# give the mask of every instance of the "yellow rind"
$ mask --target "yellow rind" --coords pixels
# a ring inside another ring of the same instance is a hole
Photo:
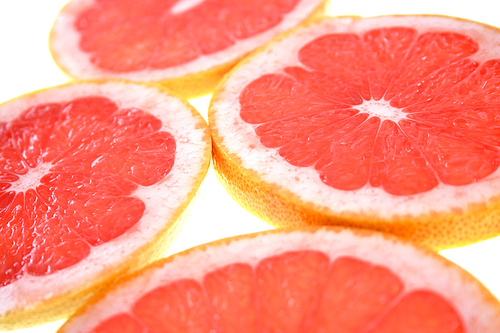
[[[199,128],[204,130],[203,140],[206,144],[203,156],[204,163],[201,165],[192,187],[185,199],[174,212],[171,219],[166,223],[164,228],[149,242],[137,250],[118,265],[111,268],[101,274],[97,279],[90,281],[68,293],[60,294],[26,308],[16,309],[0,317],[0,330],[13,330],[30,327],[66,318],[71,315],[91,298],[109,285],[115,279],[141,269],[156,260],[164,257],[177,237],[190,213],[192,207],[199,192],[198,191],[209,169],[211,154],[211,142],[209,129],[204,119],[186,100],[181,102],[190,110],[194,118],[198,119]],[[131,82],[126,80],[81,80],[66,85],[72,85],[79,82],[89,82],[102,83],[115,81],[120,82]],[[154,84],[147,84],[141,84],[153,87],[167,94],[172,95],[172,93],[164,87]],[[26,94],[25,96],[38,93],[51,87]]]
[[[214,169],[218,179],[235,201],[251,213],[277,228],[319,225],[336,225],[370,229],[388,233],[424,246],[437,251],[471,244],[498,236],[500,229],[500,199],[496,198],[483,205],[470,205],[465,211],[437,212],[415,216],[408,215],[402,216],[396,215],[387,220],[374,215],[353,212],[338,214],[325,207],[321,207],[314,203],[304,201],[291,192],[275,184],[264,181],[256,171],[242,168],[237,157],[227,152],[221,145],[221,140],[217,135],[216,130],[212,128],[213,148],[212,156]]]

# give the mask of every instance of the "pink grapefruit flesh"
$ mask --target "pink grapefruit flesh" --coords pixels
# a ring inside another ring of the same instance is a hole
[[[494,332],[500,325],[499,319],[492,316],[500,310],[500,305],[467,274],[437,255],[416,249],[411,246],[381,235],[338,229],[306,229],[277,231],[261,235],[244,236],[240,239],[220,241],[158,263],[140,273],[117,284],[106,293],[95,299],[62,327],[60,332],[175,332],[343,332],[347,333],[360,332]],[[474,308],[470,305],[479,303],[491,309]],[[368,251],[372,251],[364,259],[359,256]],[[475,298],[469,305],[467,297]],[[462,294],[459,284],[467,291]],[[403,253],[391,252],[397,248]]]
[[[97,97],[87,97],[59,103],[33,105],[10,122],[2,124],[2,136],[5,141],[2,151],[3,172],[16,180],[0,183],[3,215],[4,238],[20,247],[18,251],[26,254],[1,269],[4,277],[0,282],[3,287],[25,274],[36,275],[49,274],[76,264],[89,254],[92,246],[97,246],[118,237],[140,221],[145,209],[144,202],[130,195],[140,186],[153,185],[168,175],[175,158],[175,141],[170,133],[161,130],[161,121],[139,109],[119,110],[117,105],[107,98]],[[24,233],[22,238],[12,238],[7,232],[10,223]],[[26,184],[25,176],[29,177],[30,183]],[[71,133],[77,128],[77,133]]]
[[[141,266],[164,253],[181,221],[182,210],[187,206],[208,167],[209,149],[201,117],[182,101],[153,86],[144,86],[123,82],[92,82],[70,84],[22,96],[0,106],[1,117],[0,128],[2,143],[0,153],[0,227],[2,259],[0,266],[1,315],[0,324],[27,308],[34,307],[52,298],[89,288],[81,298],[85,299],[106,280],[131,266]],[[183,186],[184,198],[177,196],[178,203],[158,200],[170,196],[178,177],[187,177],[175,187]],[[192,142],[186,143],[186,136],[178,126],[184,126],[194,132],[187,135]],[[175,114],[185,120],[175,120]],[[168,209],[157,205],[172,205]],[[140,258],[144,263],[133,263]],[[143,258],[148,252],[151,258]],[[167,116],[160,113],[173,113]],[[125,243],[129,248],[123,249]]]
[[[75,17],[74,25],[81,35],[79,43],[83,51],[91,54],[91,62],[100,68],[114,72],[124,72],[137,71],[146,68],[157,68],[161,69],[184,64],[195,59],[227,48],[233,45],[239,40],[254,36],[277,25],[282,19],[283,15],[291,11],[298,4],[299,0],[278,1],[255,1],[243,3],[237,1],[217,0],[193,1],[161,1],[155,0],[140,2],[108,1],[97,1],[90,7]],[[194,21],[198,26],[192,26]],[[116,17],[114,22],[109,20]]]
[[[480,47],[470,36],[445,31],[418,33],[416,29],[393,27],[366,30],[363,34],[345,33],[331,34],[315,39],[301,48],[296,54],[301,66],[284,67],[284,74],[270,74],[252,82],[241,92],[241,119],[256,126],[256,132],[264,146],[275,148],[283,158],[293,165],[306,167],[313,166],[327,185],[343,190],[353,190],[366,186],[379,187],[392,194],[399,195],[415,194],[430,190],[439,184],[466,185],[488,176],[496,170],[500,162],[500,153],[490,140],[496,129],[492,120],[498,112],[498,106],[490,105],[496,93],[487,87],[494,87],[500,82],[499,59],[492,59],[482,64],[470,59]],[[311,109],[304,111],[304,105],[314,105]]]
[[[324,0],[282,0],[241,2],[233,0],[149,0],[140,2],[113,0],[73,0],[61,11],[52,30],[51,49],[57,63],[70,74],[79,78],[97,78],[116,77],[142,81],[155,81],[165,83],[173,89],[178,88],[174,80],[182,81],[188,77],[194,94],[200,83],[195,80],[209,82],[211,76],[220,76],[246,54],[281,33],[322,12],[328,6]],[[189,95],[189,83],[182,92]]]
[[[411,329],[429,332],[464,332],[460,318],[447,301],[435,293],[424,290],[418,290],[402,296],[402,282],[385,268],[371,265],[350,257],[343,257],[330,264],[327,257],[321,252],[300,251],[286,253],[265,259],[253,270],[250,265],[242,264],[229,265],[207,274],[203,284],[187,279],[174,282],[162,287],[158,287],[136,301],[130,314],[120,313],[108,319],[91,332],[112,332],[120,330],[122,319],[126,325],[130,322],[129,332],[166,332],[173,331],[186,332],[193,328],[208,332],[214,327],[221,326],[232,332],[268,332],[284,331],[319,332],[323,330],[343,332],[375,332],[404,331],[408,322],[413,323]],[[234,323],[237,310],[249,315],[251,320],[248,324]],[[280,312],[288,307],[296,307],[285,316],[281,317]],[[238,303],[242,299],[254,302],[241,308]],[[318,282],[318,276],[324,277],[325,281]],[[284,292],[276,292],[286,285]],[[221,307],[212,308],[213,303]],[[366,330],[369,325],[374,328]]]
[[[461,245],[498,235],[500,231],[498,219],[498,167],[500,163],[499,136],[497,120],[500,110],[498,86],[500,82],[500,30],[482,24],[448,17],[424,16],[392,16],[368,18],[328,18],[295,30],[270,44],[237,66],[215,92],[209,115],[215,144],[215,165],[234,164],[243,175],[265,185],[278,196],[292,197],[294,202],[301,201],[305,210],[310,210],[310,202],[317,206],[314,211],[287,218],[292,223],[338,223],[360,226],[368,226],[402,235],[438,248]],[[280,217],[267,217],[268,210],[257,212],[263,206],[246,197],[244,205],[276,226],[287,222]],[[238,187],[231,175],[232,166],[220,166],[220,176],[228,187]],[[467,235],[467,229],[477,223],[478,234]],[[243,197],[245,189],[241,186],[233,195]]]

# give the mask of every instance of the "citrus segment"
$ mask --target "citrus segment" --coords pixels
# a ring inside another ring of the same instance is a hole
[[[409,139],[407,134],[402,131],[400,126],[391,121],[384,121],[381,125],[377,136],[372,147],[373,151],[371,158],[371,166],[370,185],[376,187],[381,187],[390,194],[401,195],[410,195],[430,190],[438,185],[439,181],[437,180],[433,171],[428,165],[427,159],[417,147],[413,141]]]
[[[286,252],[277,256],[271,256],[260,261],[255,269],[254,278],[256,282],[256,307],[259,311],[260,331],[266,332],[287,331],[291,332],[299,330],[301,324],[312,305],[317,302],[318,296],[322,291],[321,281],[328,268],[328,257],[321,253],[310,251],[297,251],[295,252]]]
[[[302,22],[323,12],[328,5],[322,0],[255,1],[244,3],[232,0],[174,0],[166,1],[150,0],[139,3],[129,1],[107,0],[79,1],[73,0],[63,9],[55,23],[51,38],[51,50],[57,63],[70,74],[82,78],[94,78],[117,77],[143,81],[156,81],[166,83],[175,89],[181,83],[183,89],[178,92],[192,97],[203,92],[207,94],[222,74],[247,53],[282,32]]]
[[[34,237],[26,247],[32,247],[31,254],[22,259],[21,265],[27,265],[27,273],[37,275],[49,274],[75,264],[89,254],[91,245],[97,245],[118,237],[139,221],[146,207],[141,200],[129,196],[141,185],[152,185],[165,177],[173,165],[175,153],[175,141],[169,132],[147,130],[156,122],[162,122],[155,117],[144,124],[139,123],[143,111],[135,110],[136,115],[119,112],[117,106],[106,108],[112,101],[90,98],[51,105],[35,105],[5,126],[17,153],[9,157],[13,164],[22,165],[32,173],[36,173],[39,164],[47,174],[41,176],[38,183],[34,182],[16,196],[2,202],[4,211],[18,202],[16,209],[21,211],[12,218],[19,220],[18,224],[23,225]],[[71,142],[59,132],[57,136],[50,136],[51,128],[59,128],[59,118],[75,125],[74,113],[83,121],[78,126],[80,140]],[[25,170],[15,173],[19,178],[12,184],[23,183]],[[44,158],[45,147],[49,147],[50,159]],[[10,183],[6,183],[6,189],[0,193],[10,192]],[[2,279],[1,284],[6,285],[14,281]],[[42,163],[53,164],[47,171]]]
[[[161,332],[170,331],[184,332],[191,331],[208,332],[214,326],[213,321],[207,302],[200,285],[194,280],[187,279],[174,282],[166,286],[158,287],[142,297],[136,302],[132,309],[132,313],[136,316],[149,328],[153,331]]]
[[[385,267],[373,266],[363,261],[347,257],[339,259],[333,263],[321,294],[318,308],[309,320],[312,326],[308,331],[327,331],[337,326],[339,332],[357,332],[362,330],[372,323],[375,319],[385,316],[384,312],[391,312],[392,304],[402,291],[403,286],[400,280]]]
[[[255,308],[254,281],[254,276],[252,268],[248,265],[243,263],[236,263],[216,269],[207,273],[203,280],[203,286],[207,296],[209,304],[218,317],[218,327],[224,327],[228,332],[233,331],[246,330],[250,332],[257,330],[257,312]],[[246,315],[241,316],[242,312]]]
[[[91,54],[91,62],[104,69],[117,72],[137,71],[146,68],[164,68],[178,65],[188,62],[205,54],[211,54],[231,46],[239,39],[249,38],[276,25],[282,20],[282,16],[293,9],[299,0],[277,1],[254,1],[243,4],[235,1],[205,0],[207,1],[198,1],[186,8],[181,8],[182,4],[188,2],[170,1],[150,1],[143,3],[108,1],[99,1],[75,17],[75,25],[81,36],[80,45],[84,51]],[[194,27],[192,22],[197,22],[198,26]],[[113,16],[117,21],[110,21]]]
[[[431,75],[446,66],[444,73],[433,75],[432,80],[457,83],[457,67],[470,75],[474,68],[470,68],[469,62],[456,64],[457,60],[476,53],[478,46],[470,37],[448,33],[408,34],[399,33],[400,28],[386,28],[382,31],[370,29],[363,37],[371,42],[365,45],[360,37],[350,34],[332,34],[317,38],[300,49],[297,56],[306,69],[295,67],[285,68],[285,72],[297,80],[297,84],[280,85],[283,90],[273,91],[274,94],[283,93],[266,105],[253,98],[263,87],[248,86],[241,94],[241,118],[252,123],[265,123],[277,116],[274,104],[283,103],[281,109],[287,110],[290,105],[293,110],[282,115],[285,121],[292,117],[294,108],[300,108],[298,116],[304,113],[305,105],[318,103],[314,99],[328,98],[335,102],[322,101],[322,107],[327,106],[332,111],[337,108],[336,102],[341,101],[353,107],[360,104],[361,114],[381,117],[373,103],[366,105],[364,101],[375,100],[370,91],[371,80],[366,79],[366,73],[389,72],[392,79],[389,85],[384,87],[374,76],[375,86],[385,92],[381,97],[390,102],[394,95],[410,96],[420,89],[419,85],[411,83],[429,80]],[[420,193],[437,186],[436,171],[441,182],[456,185],[467,184],[477,179],[485,177],[495,171],[499,157],[496,150],[459,137],[439,140],[436,145],[414,146],[418,139],[411,136],[405,125],[395,126],[393,121],[383,124],[375,124],[372,130],[359,128],[360,123],[352,121],[352,127],[335,138],[329,137],[336,128],[319,134],[314,122],[311,127],[307,121],[302,121],[300,131],[306,133],[307,142],[293,141],[297,147],[289,153],[296,158],[301,158],[300,146],[318,145],[312,149],[329,162],[336,165],[346,162],[343,158],[334,156],[324,157],[327,148],[337,142],[350,141],[350,137],[372,137],[373,130],[378,131],[377,141],[367,144],[368,151],[358,152],[358,146],[351,143],[347,149],[354,155],[353,159],[363,161],[364,165],[353,170],[373,169],[370,185],[383,188],[390,193],[400,195]],[[371,48],[373,34],[393,37],[392,44],[397,39],[402,44],[409,38],[409,49],[399,48],[394,56],[401,60],[391,68],[387,64],[381,69],[371,60],[379,58],[378,49]],[[354,177],[345,172],[322,175],[321,179],[340,178],[341,183],[345,182],[344,178],[350,178],[352,183],[335,187],[341,189],[357,189],[367,184],[368,176]],[[478,158],[477,154],[483,155],[487,160],[475,169],[464,167],[470,175],[460,178],[464,172],[459,165],[473,158]],[[404,113],[406,106],[423,102],[420,95],[415,101],[398,99],[398,110],[393,108],[392,113]],[[349,100],[355,94],[336,93],[338,89],[329,89],[330,85],[338,88],[337,82],[358,94]],[[468,152],[477,153],[472,156],[455,156],[453,146],[460,147]],[[418,129],[416,135],[438,137],[440,133],[432,133],[428,130]],[[257,108],[261,121],[254,120],[249,114]],[[428,92],[431,99],[435,90],[442,91],[447,87],[441,85]],[[321,95],[303,100],[301,96],[311,93]],[[303,91],[300,95],[286,90],[296,89],[296,85]],[[303,165],[291,163],[300,166],[314,165],[319,159],[314,159]],[[418,119],[423,122],[427,121],[424,112]],[[258,78],[253,84],[268,84]],[[337,153],[337,147],[333,146],[329,149]],[[483,154],[484,149],[490,150],[491,154]],[[306,110],[308,114],[318,110]],[[486,163],[494,166],[481,167]],[[445,103],[441,108],[450,108]],[[284,146],[279,151],[282,156]],[[341,148],[337,154],[343,155]],[[448,140],[454,143],[451,148]],[[448,153],[453,156],[441,156]],[[390,175],[398,178],[392,180]],[[468,76],[462,75],[461,80]],[[263,113],[271,115],[266,117]]]
[[[234,196],[245,199],[242,205],[274,225],[340,223],[389,231],[438,248],[461,245],[498,235],[498,223],[468,212],[473,206],[486,205],[485,216],[491,216],[498,205],[495,199],[499,194],[491,190],[500,164],[497,117],[500,52],[495,44],[500,38],[499,30],[481,24],[448,17],[420,16],[395,16],[368,18],[328,18],[290,32],[249,57],[234,69],[214,94],[209,113],[214,142],[214,158],[216,170]],[[488,223],[484,235],[467,237],[467,228],[453,223],[457,218],[469,224]],[[271,203],[277,200],[286,205],[291,201],[291,213],[280,216],[272,212]],[[256,196],[244,194],[250,187],[235,176],[262,187]],[[445,224],[452,225],[456,230],[446,230]],[[441,226],[429,218],[444,221]],[[273,198],[265,197],[271,190]]]
[[[124,280],[93,300],[61,328],[60,332],[118,332],[121,317],[132,332],[185,332],[190,331],[237,332],[324,332],[334,330],[338,332],[495,332],[500,324],[497,316],[500,304],[471,277],[439,256],[413,247],[382,235],[342,229],[307,229],[303,230],[282,230],[224,240],[196,248],[157,263],[142,272]]]
[[[182,220],[182,213],[202,180],[209,162],[209,145],[205,125],[201,117],[183,102],[157,87],[131,84],[126,82],[107,82],[103,81],[71,84],[31,93],[0,105],[3,146],[0,150],[2,174],[0,196],[2,250],[5,255],[0,264],[0,286],[1,290],[0,327],[7,328],[44,321],[53,316],[64,316],[120,273],[143,265],[164,253]],[[56,309],[51,302],[61,302],[60,307],[66,299],[67,310]],[[182,133],[189,128],[192,134]],[[173,188],[180,196],[172,195]],[[81,300],[72,299],[75,293]]]
[[[455,185],[465,185],[487,176],[492,173],[498,168],[500,155],[498,149],[485,142],[480,142],[460,135],[456,135],[448,130],[444,129],[437,129],[433,126],[426,125],[410,121],[401,121],[400,126],[407,135],[417,146],[427,158],[428,162],[435,171],[439,179],[445,183]]]
[[[416,291],[400,299],[401,300],[387,316],[381,319],[370,332],[408,332],[423,331],[431,333],[446,332],[466,332],[458,316],[452,307],[434,294],[424,291]]]

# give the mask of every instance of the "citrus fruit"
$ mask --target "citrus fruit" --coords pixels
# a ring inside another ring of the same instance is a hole
[[[63,325],[58,333],[145,332],[401,332],[464,332],[497,332],[500,328],[500,303],[476,280],[462,269],[431,251],[417,248],[394,237],[370,231],[333,227],[296,229],[280,229],[220,240],[213,243],[199,246],[159,261],[137,273],[115,283],[103,293],[94,298]]]
[[[72,0],[59,14],[52,29],[50,40],[50,47],[54,60],[64,71],[77,78],[124,78],[136,81],[151,81],[160,82],[184,97],[197,97],[211,92],[224,73],[246,54],[281,33],[309,19],[323,14],[328,5],[326,0],[259,0],[242,2],[238,0],[153,0],[141,1],[105,0]]]
[[[188,104],[156,86],[135,84],[123,81],[78,82],[29,93],[0,105],[0,253],[0,329],[9,329],[36,324],[66,316],[80,306],[94,293],[119,275],[144,265],[165,254],[181,227],[193,198],[208,169],[210,158],[210,139],[208,127],[202,117]]]
[[[209,123],[212,131],[214,164],[218,177],[229,192],[241,205],[275,226],[337,224],[367,228],[388,232],[438,250],[460,246],[497,236],[500,232],[500,127],[500,30],[483,24],[450,17],[432,16],[382,16],[368,18],[346,17],[329,18],[298,28],[270,43],[241,62],[228,74],[213,95],[209,111]]]

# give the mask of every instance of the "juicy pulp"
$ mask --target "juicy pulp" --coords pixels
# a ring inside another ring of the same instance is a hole
[[[316,38],[302,47],[297,54],[301,66],[284,66],[283,73],[267,74],[249,83],[240,94],[241,117],[244,121],[255,126],[255,132],[264,146],[277,149],[279,155],[294,166],[315,168],[324,183],[340,190],[356,190],[368,185],[381,188],[390,194],[409,195],[429,191],[441,183],[452,185],[471,184],[493,173],[500,163],[500,153],[498,147],[498,114],[500,110],[497,87],[500,82],[500,59],[490,59],[481,63],[471,59],[480,49],[474,39],[463,34],[443,31],[418,34],[414,28],[388,27],[369,30],[360,35],[349,33],[334,33]]]
[[[139,187],[153,185],[168,175],[174,163],[176,146],[174,138],[167,132],[161,130],[162,124],[159,119],[138,109],[119,109],[117,105],[107,98],[92,96],[76,99],[68,102],[34,105],[10,122],[0,124],[2,142],[0,154],[0,201],[2,252],[6,254],[0,266],[0,286],[8,285],[24,274],[47,275],[76,264],[88,255],[92,247],[98,246],[119,236],[134,226],[141,218],[145,209],[145,203],[132,195]],[[24,178],[30,174],[28,185]]]
[[[354,332],[410,332],[415,329],[430,332],[465,332],[460,318],[450,304],[441,296],[430,290],[417,290],[405,292],[403,282],[386,267],[371,264],[353,257],[341,257],[330,263],[326,254],[315,251],[294,251],[262,259],[254,269],[248,264],[238,263],[219,268],[206,274],[202,284],[192,279],[181,279],[153,289],[135,301],[130,311],[116,314],[94,328],[92,333],[117,332],[125,330],[129,332],[187,332],[192,330],[222,332],[313,332],[332,331],[349,333]]]

